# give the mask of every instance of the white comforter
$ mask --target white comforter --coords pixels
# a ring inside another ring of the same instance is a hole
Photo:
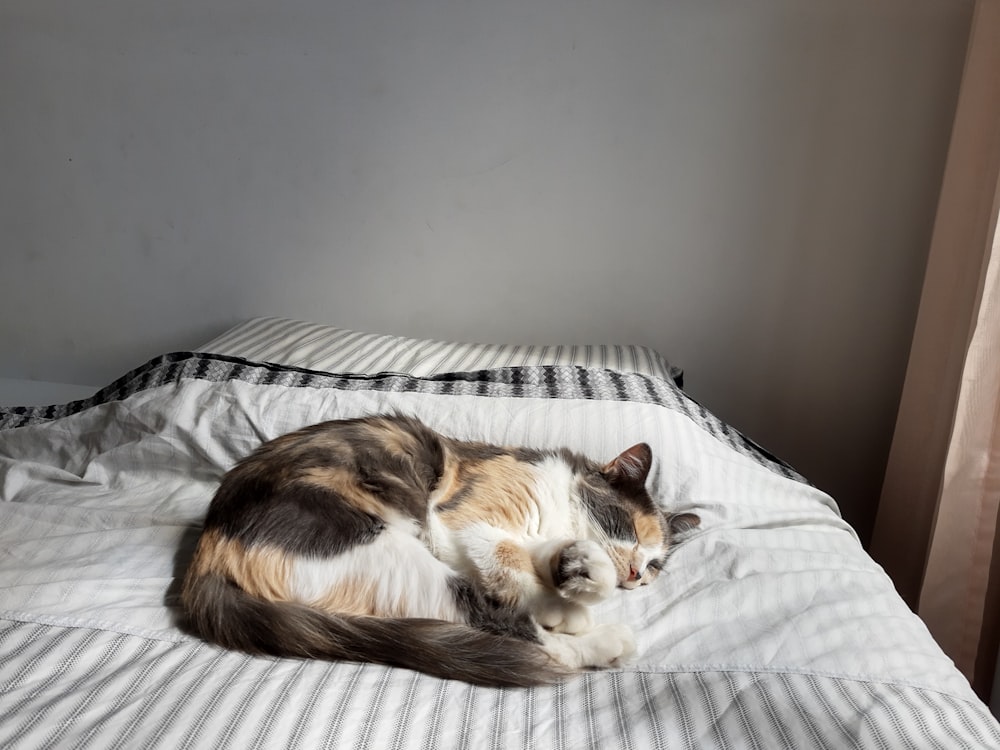
[[[552,387],[378,378],[344,382],[194,356],[54,417],[0,431],[0,695],[0,747],[176,745],[181,734],[199,747],[303,745],[336,737],[336,746],[638,746],[823,746],[1000,747],[1000,730],[959,674],[895,593],[891,581],[866,554],[828,496],[755,455],[735,433],[710,429],[673,403],[653,403],[652,379],[630,374],[614,400],[579,397]],[[678,546],[661,578],[650,587],[616,594],[596,610],[598,621],[627,621],[637,633],[638,657],[622,671],[588,675],[551,689],[490,691],[380,667],[273,661],[219,651],[184,634],[175,624],[174,590],[218,480],[229,467],[261,442],[310,422],[401,409],[456,437],[543,447],[563,445],[604,459],[641,440],[653,445],[655,460],[649,481],[653,494],[666,508],[697,510],[703,524]],[[583,370],[547,368],[569,382]],[[594,370],[587,383],[621,384]],[[262,716],[277,705],[264,736],[260,736]],[[541,368],[524,368],[529,381],[540,382]],[[645,389],[651,396],[639,402],[627,395]]]

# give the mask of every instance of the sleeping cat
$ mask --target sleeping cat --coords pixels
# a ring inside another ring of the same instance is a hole
[[[503,447],[449,439],[409,416],[385,415],[317,424],[265,443],[226,474],[210,505],[194,557],[183,582],[181,600],[190,627],[205,640],[254,654],[382,663],[478,684],[526,686],[554,681],[585,668],[617,666],[634,653],[634,638],[626,625],[593,625],[588,606],[609,596],[616,586],[629,590],[651,582],[663,566],[673,534],[699,524],[696,514],[665,515],[644,488],[652,457],[648,444],[636,444],[603,466],[566,449],[553,451]]]

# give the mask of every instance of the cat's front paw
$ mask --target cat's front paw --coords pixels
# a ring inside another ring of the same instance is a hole
[[[595,542],[588,540],[578,540],[565,546],[553,562],[553,581],[560,595],[572,601],[591,604],[601,601],[611,594],[617,583],[617,574],[614,564],[606,552]]]
[[[544,628],[552,632],[570,634],[578,634],[588,631],[592,625],[592,620],[590,612],[586,606],[550,595],[548,595],[536,603],[533,614],[537,622]]]
[[[543,635],[543,646],[556,661],[574,669],[619,667],[628,662],[636,653],[636,645],[631,629],[621,624],[603,624],[582,635],[548,634]]]
[[[625,664],[636,654],[636,645],[633,633],[628,626],[621,624],[601,624],[581,637],[590,653],[587,666],[604,667],[617,667]]]

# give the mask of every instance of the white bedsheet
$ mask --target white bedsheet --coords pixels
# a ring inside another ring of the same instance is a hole
[[[538,397],[519,383],[486,396],[478,382],[422,382],[405,391],[385,380],[276,384],[266,368],[226,361],[201,363],[116,399],[104,397],[72,414],[0,431],[0,623],[0,747],[74,746],[85,739],[95,746],[174,747],[178,729],[196,727],[197,747],[278,746],[255,736],[262,713],[274,709],[269,731],[300,747],[336,735],[339,748],[392,739],[397,746],[545,746],[701,746],[716,734],[734,746],[797,747],[886,746],[990,747],[1000,732],[966,682],[899,598],[886,574],[866,555],[831,499],[806,483],[780,474],[668,405],[622,400]],[[653,494],[666,508],[697,510],[703,525],[680,544],[657,583],[633,592],[620,591],[597,608],[598,621],[627,621],[637,633],[638,657],[623,670],[587,675],[558,687],[521,691],[490,691],[383,668],[253,659],[202,644],[176,627],[173,593],[210,498],[223,472],[262,441],[319,420],[364,415],[392,409],[403,410],[456,437],[543,447],[563,445],[604,459],[641,440],[653,445],[655,461],[649,480]],[[84,690],[98,687],[114,697],[112,713]],[[385,708],[387,724],[367,712],[373,703]],[[647,381],[632,375],[627,388],[640,389]],[[580,370],[565,368],[558,377],[579,377]]]

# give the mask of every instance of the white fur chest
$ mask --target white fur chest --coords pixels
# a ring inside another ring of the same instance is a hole
[[[557,457],[551,457],[546,459],[536,467],[535,492],[531,512],[524,532],[529,537],[540,537],[549,539],[570,538],[586,538],[588,524],[586,511],[578,498],[573,471],[565,462]]]

